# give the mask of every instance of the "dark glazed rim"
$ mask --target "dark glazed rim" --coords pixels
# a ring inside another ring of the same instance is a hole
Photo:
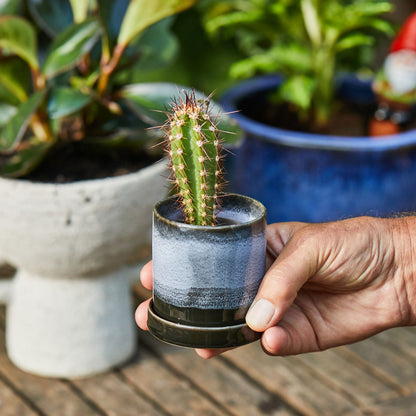
[[[277,88],[282,81],[282,77],[275,75],[255,78],[242,82],[233,87],[226,92],[221,99],[221,103],[225,111],[233,113],[232,115],[238,123],[248,134],[266,142],[275,143],[296,147],[324,149],[340,151],[384,151],[398,149],[404,147],[414,147],[416,144],[416,129],[398,134],[383,136],[383,138],[372,138],[368,136],[351,137],[345,136],[337,136],[297,132],[270,126],[253,120],[239,112],[238,103],[243,98],[260,91],[272,90],[273,88]],[[344,79],[358,85],[359,81],[356,77],[351,76]]]
[[[253,331],[246,323],[217,327],[213,327],[193,326],[175,323],[164,319],[155,313],[153,309],[153,302],[150,302],[148,308],[148,324],[149,332],[158,339],[169,344],[192,348],[224,348],[235,347],[256,341],[261,338],[261,333]]]
[[[174,201],[177,197],[171,197],[158,202],[155,206],[153,210],[154,217],[163,222],[173,227],[179,227],[182,229],[189,229],[214,232],[222,232],[226,230],[236,230],[244,228],[263,221],[266,217],[266,209],[264,205],[255,199],[242,195],[230,193],[220,196],[221,200],[232,198],[243,200],[249,204],[255,206],[259,211],[259,216],[251,220],[243,223],[222,225],[210,226],[203,226],[187,224],[182,222],[175,221],[162,216],[159,212],[160,207],[170,201]]]

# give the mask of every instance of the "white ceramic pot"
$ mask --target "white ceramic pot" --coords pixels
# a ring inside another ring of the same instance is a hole
[[[154,204],[166,195],[165,162],[161,161],[136,173],[106,179],[76,182],[68,184],[47,184],[0,178],[0,192],[2,199],[0,206],[0,253],[18,269],[7,309],[6,344],[10,359],[23,370],[47,376],[66,377],[80,377],[104,371],[126,360],[136,351],[136,334],[130,296],[129,264],[134,261],[141,247],[150,237],[152,211]]]

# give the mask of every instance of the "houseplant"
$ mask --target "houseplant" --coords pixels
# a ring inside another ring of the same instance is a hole
[[[207,24],[210,30],[225,30],[230,27],[250,48],[251,56],[232,67],[233,74],[250,76],[264,71],[272,74],[241,83],[224,95],[222,102],[226,111],[240,111],[233,115],[247,134],[236,158],[231,181],[231,190],[254,197],[266,205],[269,221],[301,220],[308,221],[325,221],[358,214],[386,215],[392,211],[414,209],[416,205],[411,186],[416,168],[415,160],[414,135],[411,131],[377,140],[369,138],[366,131],[350,132],[352,124],[350,117],[356,109],[369,116],[376,110],[371,77],[340,75],[339,71],[344,68],[357,71],[372,42],[374,30],[391,34],[392,28],[382,15],[392,7],[388,2],[359,0],[350,2],[326,0],[322,2],[309,1],[263,2],[237,2],[245,5],[247,11],[235,10],[237,3],[229,2],[227,11],[218,16],[208,15]],[[340,101],[332,98],[341,98],[344,103],[341,108],[349,110],[344,117],[340,109]],[[277,105],[270,105],[270,95]],[[282,124],[282,118],[283,122],[292,120],[292,124]],[[334,111],[328,120],[328,110]],[[334,126],[338,133],[331,132]]]
[[[208,100],[196,100],[194,94],[186,94],[173,105],[168,122],[165,126],[170,163],[177,192],[176,196],[158,203],[154,208],[153,237],[153,272],[154,276],[153,297],[149,307],[148,327],[151,333],[164,341],[188,347],[227,347],[240,345],[254,340],[259,336],[245,325],[244,317],[258,289],[265,270],[266,224],[264,207],[255,200],[235,194],[221,195],[221,153],[219,132],[210,112]]]
[[[7,312],[6,343],[8,353],[13,362],[24,370],[48,376],[77,377],[103,371],[129,358],[136,349],[136,334],[130,306],[129,264],[135,264],[150,231],[149,217],[154,204],[166,194],[165,178],[166,164],[163,160],[143,167],[154,161],[143,149],[149,146],[152,133],[140,119],[157,124],[163,122],[164,114],[153,110],[164,110],[164,103],[179,91],[175,85],[160,83],[129,85],[130,74],[170,59],[177,45],[169,33],[169,16],[190,6],[194,1],[70,1],[28,1],[22,10],[26,17],[9,14],[0,17],[0,40],[2,64],[0,68],[1,145],[2,150],[0,188],[2,197],[0,227],[0,255],[17,268]],[[61,177],[67,165],[83,166],[99,160],[86,174],[92,174],[113,162],[113,156],[117,163],[127,159],[144,162],[126,170],[123,165],[117,166],[116,172],[103,172],[99,178],[70,173],[71,177]],[[22,2],[4,2],[5,8]],[[56,175],[50,172],[51,166],[58,167]],[[72,180],[76,181],[62,184],[56,182]]]

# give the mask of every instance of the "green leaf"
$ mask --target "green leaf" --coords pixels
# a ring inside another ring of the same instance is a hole
[[[3,128],[0,134],[0,151],[7,152],[12,151],[18,144],[22,138],[25,132],[31,116],[39,106],[45,95],[46,91],[42,90],[32,95],[27,101],[20,105],[16,113]]]
[[[355,12],[357,16],[375,16],[391,12],[393,9],[393,4],[388,1],[379,2],[369,1],[355,1],[345,8],[354,12]]]
[[[2,176],[14,178],[25,176],[35,169],[42,161],[54,144],[51,142],[36,142],[32,138],[30,146],[18,152],[12,156],[10,158],[3,166],[0,172]]]
[[[179,47],[178,41],[171,31],[170,28],[172,23],[172,19],[166,18],[146,29],[141,37],[136,42],[133,40],[128,47],[139,53],[140,57],[138,61],[134,66],[134,71],[151,71],[160,69],[170,64],[177,54]]]
[[[193,89],[168,83],[142,83],[138,84],[132,84],[124,87],[121,92],[122,97],[126,103],[136,115],[146,122],[152,125],[161,125],[166,122],[167,118],[166,112],[170,105],[174,100],[183,99],[186,93],[190,93]],[[219,129],[229,133],[226,138],[227,143],[233,143],[239,140],[241,136],[241,131],[234,120],[228,115],[223,113],[222,108],[211,100],[211,109]],[[196,98],[204,100],[207,97],[203,93],[196,91]]]
[[[66,71],[76,66],[84,55],[90,51],[99,38],[101,29],[99,24],[95,18],[90,18],[81,23],[72,25],[66,29],[59,35],[56,38],[52,44],[50,51],[46,59],[43,70],[46,77],[51,78],[58,74]]]
[[[3,126],[10,121],[10,120],[17,112],[17,107],[14,106],[6,103],[0,102],[0,126]]]
[[[21,0],[2,0],[0,3],[0,14],[2,15],[6,15],[19,14],[22,4],[21,5]]]
[[[223,14],[210,18],[206,23],[206,28],[208,32],[212,34],[216,32],[220,29],[226,27],[255,22],[261,17],[261,13],[258,9],[252,12],[248,12],[245,10],[243,11],[237,11],[227,14],[223,15]]]
[[[68,0],[27,0],[30,13],[35,21],[44,32],[53,38],[74,22],[71,6]],[[85,4],[89,2],[85,0]]]
[[[293,76],[283,83],[278,92],[279,93],[279,97],[285,101],[292,103],[304,110],[309,109],[312,102],[312,98],[314,90],[316,84],[315,80],[309,77],[305,76]]]
[[[143,31],[144,29],[166,17],[173,15],[188,8],[194,4],[197,0],[132,0],[127,10],[121,26],[117,42],[119,44],[125,46],[137,35]]]
[[[258,71],[265,73],[273,73],[277,71],[293,73],[302,73],[310,71],[312,67],[312,55],[309,49],[302,46],[294,44],[290,45],[282,45],[278,44],[263,53],[259,53],[250,57],[237,62],[231,66],[230,73],[231,77],[236,78],[245,78],[253,75]]]
[[[74,18],[74,22],[79,23],[83,22],[87,17],[90,3],[89,0],[69,0]]]
[[[29,89],[31,77],[29,69],[27,65],[23,61],[16,57],[7,57],[0,59],[0,83],[16,97],[20,101],[27,101],[27,92]]]
[[[34,29],[25,19],[15,16],[0,16],[0,48],[4,48],[20,57],[28,63],[32,69],[38,69],[36,34]]]
[[[53,89],[52,90],[49,98],[48,105],[48,113],[51,119],[56,119],[64,117],[74,113],[80,110],[92,101],[92,96],[85,94],[79,90],[73,89],[69,87],[58,87]]]
[[[370,46],[374,44],[374,37],[359,33],[355,33],[342,38],[336,45],[336,49],[337,51],[341,51],[349,49],[360,46]]]
[[[2,83],[0,83],[0,102],[2,103],[6,103],[15,107],[18,107],[21,103],[14,94],[12,94],[10,90],[5,87],[4,87]]]
[[[385,20],[373,18],[367,21],[363,22],[361,26],[364,27],[370,27],[375,29],[389,36],[391,36],[395,34],[395,32],[391,24]]]
[[[191,89],[169,83],[139,83],[125,86],[120,92],[121,96],[129,107],[139,118],[152,125],[162,125],[167,119],[166,112],[173,99],[178,96],[180,90],[192,91]]]

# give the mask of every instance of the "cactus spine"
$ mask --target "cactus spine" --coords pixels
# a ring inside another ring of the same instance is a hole
[[[197,225],[215,225],[215,211],[221,180],[221,148],[219,132],[210,113],[209,102],[209,97],[204,100],[196,100],[194,91],[175,102],[171,106],[171,110],[168,114],[168,120],[165,126],[166,130],[170,164],[174,177],[174,183],[187,223]]]

